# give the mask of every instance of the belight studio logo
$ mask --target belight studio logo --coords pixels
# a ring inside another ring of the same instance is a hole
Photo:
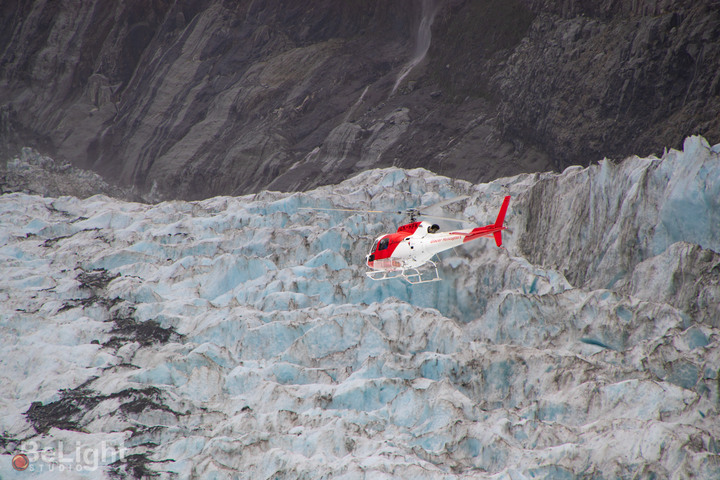
[[[29,460],[27,455],[23,454],[16,454],[12,459],[12,465],[15,470],[19,471],[23,471],[27,469],[30,464]]]
[[[69,472],[96,471],[102,466],[110,464],[118,460],[124,460],[126,453],[126,448],[121,444],[109,443],[103,440],[97,444],[87,444],[77,440],[74,450],[61,440],[48,445],[41,445],[35,441],[24,442],[20,445],[19,452],[12,459],[12,466],[16,471],[41,472]]]

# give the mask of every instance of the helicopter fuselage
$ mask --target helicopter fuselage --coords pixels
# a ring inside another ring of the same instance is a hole
[[[455,232],[437,232],[437,226],[425,221],[403,225],[394,233],[381,236],[377,238],[371,252],[367,257],[367,266],[375,270],[394,270],[420,267],[431,259],[436,254],[462,244],[466,237],[459,232],[469,234],[471,229]]]

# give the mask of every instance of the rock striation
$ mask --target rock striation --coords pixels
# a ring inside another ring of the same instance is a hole
[[[395,2],[271,1],[92,1],[7,0],[0,9],[0,153],[10,159],[23,146],[31,146],[56,159],[94,170],[112,182],[135,187],[144,195],[154,187],[167,197],[193,198],[271,190],[300,190],[337,182],[364,169],[390,166],[425,167],[442,174],[478,182],[529,171],[560,170],[571,164],[587,165],[601,158],[661,152],[665,146],[678,147],[687,135],[701,133],[714,143],[720,139],[720,10],[713,0],[604,2],[522,0],[475,2],[468,0],[403,0]]]

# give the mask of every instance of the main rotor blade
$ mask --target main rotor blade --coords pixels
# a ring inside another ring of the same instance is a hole
[[[419,207],[423,210],[428,210],[436,208],[442,208],[448,205],[462,201],[471,198],[467,195],[463,195],[461,196],[455,197],[430,205],[426,207]]]
[[[423,213],[435,209],[442,209],[449,205],[469,199],[471,196],[464,195],[452,198],[424,207],[418,208],[418,215],[428,218],[432,218],[464,224],[475,225],[476,223],[466,219],[461,219]]]
[[[372,210],[346,209],[338,208],[332,208],[310,207],[299,207],[298,210],[312,210],[335,211],[347,212],[362,213],[375,213],[396,214],[400,212],[395,212]]]
[[[454,222],[464,224],[469,224],[474,225],[474,223],[468,220],[464,220],[455,218],[446,217],[434,215],[430,215],[420,212],[418,215],[425,218],[442,220]]]

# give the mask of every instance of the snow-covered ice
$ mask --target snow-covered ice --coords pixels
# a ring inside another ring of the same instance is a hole
[[[701,137],[690,137],[681,151],[670,150],[661,158],[635,158],[553,173],[522,175],[476,186],[417,170],[388,169],[368,171],[337,185],[303,193],[271,192],[193,202],[131,203],[100,196],[48,198],[17,193],[0,196],[0,478],[99,478],[159,474],[161,478],[490,478],[494,479],[587,478],[720,478],[720,154]],[[443,201],[445,214],[463,215],[482,225],[493,221],[504,195],[512,195],[503,250],[483,239],[442,255],[441,282],[411,286],[399,279],[376,283],[365,276],[364,257],[377,234],[394,231],[404,218],[303,209],[307,207],[397,210]],[[10,458],[23,450],[30,455],[31,469],[15,473]]]

